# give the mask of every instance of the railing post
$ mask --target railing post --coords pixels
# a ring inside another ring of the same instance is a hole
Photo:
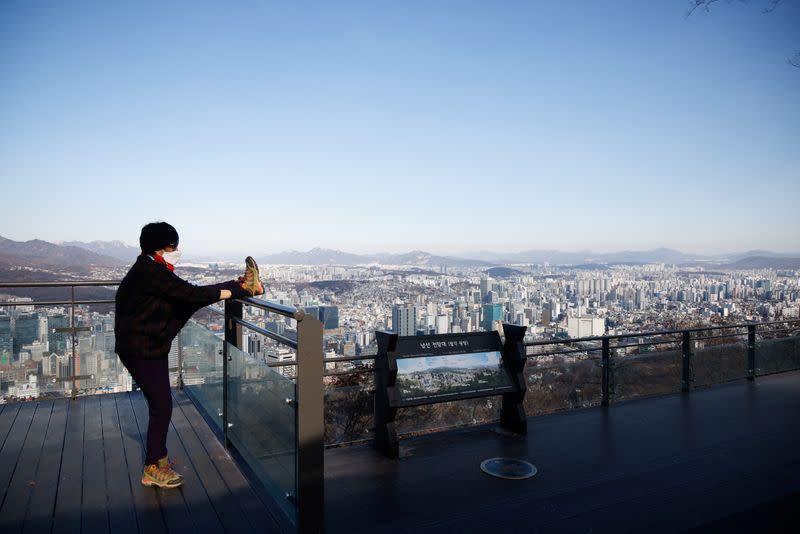
[[[183,389],[184,385],[183,380],[183,360],[182,337],[182,331],[179,331],[177,337],[178,351],[178,360],[177,365],[178,369],[177,380],[177,385],[176,383],[178,389]]]
[[[78,373],[79,362],[78,360],[79,356],[76,352],[77,341],[76,336],[77,328],[75,320],[75,288],[74,284],[71,288],[71,330],[72,362],[71,370],[72,378],[72,392],[71,396],[73,400],[77,398],[78,393],[76,377]]]
[[[756,325],[754,324],[748,326],[748,372],[747,377],[749,381],[754,381],[756,372],[755,351],[756,353]]]
[[[602,342],[602,406],[609,406],[609,384],[610,362],[610,341],[608,337],[603,337]]]
[[[692,380],[691,371],[692,346],[691,335],[691,331],[683,331],[682,336],[682,392],[689,392]]]
[[[324,531],[324,402],[322,376],[323,372],[323,334],[322,323],[314,317],[304,315],[302,310],[295,315],[298,327],[297,372],[296,387],[297,457],[296,470],[298,514],[298,531],[302,533],[318,533]]]
[[[223,416],[222,429],[224,445],[227,449],[229,445],[228,436],[228,384],[229,363],[228,343],[241,349],[240,345],[242,336],[242,326],[235,320],[243,318],[243,306],[241,302],[231,299],[225,301],[223,359]]]

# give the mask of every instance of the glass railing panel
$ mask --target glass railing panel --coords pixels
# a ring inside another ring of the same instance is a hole
[[[682,390],[682,352],[680,348],[663,351],[663,347],[646,345],[642,345],[631,349],[613,351],[611,359],[611,368],[609,390],[610,402],[617,402],[641,397],[677,393]]]
[[[201,410],[212,427],[219,435],[222,431],[223,399],[223,339],[216,333],[193,321],[189,321],[182,331],[176,343],[180,342],[180,347],[183,364],[183,374],[184,390]]]
[[[755,359],[756,363],[755,375],[764,375],[800,369],[800,336],[793,336],[781,338],[757,340],[756,345]]]
[[[527,388],[524,404],[527,416],[599,405],[602,400],[602,380],[601,351],[596,349],[582,352],[563,355],[529,356],[524,369]],[[561,350],[555,346],[545,352],[555,352]]]
[[[399,435],[407,435],[420,434],[499,421],[502,402],[502,396],[491,396],[481,398],[439,403],[398,409],[396,420],[396,428]]]
[[[371,369],[369,372],[332,376],[324,378],[324,403],[325,445],[336,445],[373,439],[374,415],[374,373]]]
[[[747,338],[746,333],[744,336],[730,337],[723,337],[714,339],[695,341],[693,351],[691,368],[692,382],[692,387],[706,387],[745,378],[748,374],[748,355]]]
[[[77,307],[74,316],[75,333],[70,331],[73,317],[71,309],[65,305],[47,306],[24,305],[13,308],[0,308],[0,396],[4,402],[19,402],[68,397],[72,396],[74,384],[78,396],[131,391],[131,378],[115,353],[114,319],[107,309],[98,310],[91,307]],[[65,288],[52,288],[63,292]],[[11,329],[13,319],[15,329]]]
[[[296,384],[276,368],[272,368],[228,343],[228,440],[261,483],[264,488],[292,523],[296,523],[296,412]]]
[[[327,446],[362,442],[374,439],[374,372],[370,369],[368,372],[343,374],[325,377],[325,442]],[[412,407],[399,408],[396,417],[396,430],[402,436],[406,436],[487,423],[499,420],[502,399],[499,395],[485,398],[463,400]]]

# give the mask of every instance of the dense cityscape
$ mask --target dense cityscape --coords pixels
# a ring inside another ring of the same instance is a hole
[[[323,321],[326,358],[375,354],[375,330],[393,330],[402,335],[439,334],[501,329],[504,322],[528,326],[527,340],[579,338],[609,334],[645,332],[691,327],[800,318],[800,271],[767,269],[726,271],[652,263],[636,265],[559,266],[543,264],[514,265],[489,269],[474,267],[386,265],[340,266],[262,265],[266,300],[303,308]],[[18,304],[0,308],[0,391],[4,399],[68,395],[72,392],[127,391],[132,387],[130,377],[114,355],[113,307],[77,305],[74,312],[75,330],[70,330],[72,309],[68,306],[33,307],[31,297],[0,295],[0,300]],[[203,381],[204,369],[213,368],[220,357],[217,347],[222,335],[222,315],[206,311],[197,314],[169,354],[172,368],[177,366],[179,352],[183,355],[184,381]],[[265,362],[293,359],[293,352],[252,331],[241,341],[251,355]],[[221,263],[188,266],[181,275],[198,285],[224,280],[237,267]],[[248,320],[291,339],[296,333],[292,320],[247,310]],[[114,268],[92,272],[97,280],[120,280],[126,269]],[[328,368],[347,369],[355,363],[328,363]]]

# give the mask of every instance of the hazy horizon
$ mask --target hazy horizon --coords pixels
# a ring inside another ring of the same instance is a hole
[[[578,250],[534,248],[498,250],[485,249],[481,250],[465,250],[453,252],[445,252],[435,249],[410,249],[394,250],[378,249],[374,250],[336,249],[325,246],[316,246],[304,249],[292,249],[257,251],[252,250],[230,251],[214,251],[204,252],[193,248],[191,243],[187,244],[181,239],[181,248],[186,259],[199,258],[225,258],[230,256],[243,255],[265,256],[289,253],[306,253],[316,250],[328,250],[350,254],[360,255],[405,254],[415,252],[423,252],[439,256],[449,256],[470,259],[483,255],[489,255],[500,256],[504,254],[511,255],[529,252],[554,252],[565,254],[608,255],[628,252],[641,253],[666,249],[689,255],[716,257],[732,256],[750,252],[763,252],[795,257],[800,257],[800,250],[780,250],[759,248],[755,249],[737,249],[718,252],[684,250],[670,247],[628,248],[615,250],[587,249]],[[76,242],[87,244],[94,242],[108,243],[121,243],[126,246],[138,249],[138,244],[119,239],[90,241],[81,239],[69,239],[62,241],[51,241],[38,237],[31,237],[27,239],[16,239],[0,233],[0,238],[4,238],[19,242],[40,240],[60,245],[66,245]]]
[[[135,247],[142,224],[165,219],[178,228],[185,253],[198,255],[267,254],[321,247],[359,253],[426,251],[443,255],[540,250],[606,252],[668,248],[695,254],[723,254],[758,249],[787,254],[800,252],[800,105],[800,70],[786,61],[799,48],[800,2],[781,1],[772,13],[761,13],[768,1],[718,2],[687,17],[688,1],[648,2],[453,2],[228,2],[193,1],[118,3],[9,0],[0,4],[0,186],[7,201],[0,213],[0,235],[19,241],[121,240]]]

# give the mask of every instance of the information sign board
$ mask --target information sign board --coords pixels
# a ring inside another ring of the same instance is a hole
[[[526,390],[521,371],[524,366],[524,349],[521,343],[526,328],[506,325],[506,343],[503,344],[498,331],[472,333],[401,337],[391,332],[377,332],[379,349],[375,366],[376,395],[375,399],[376,447],[390,457],[398,457],[399,447],[394,425],[397,408],[497,395],[503,395],[501,426],[515,433],[522,434],[526,433],[526,420],[522,403]]]

